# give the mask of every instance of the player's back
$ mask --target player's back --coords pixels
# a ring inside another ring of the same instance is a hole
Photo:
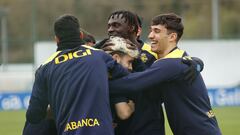
[[[49,97],[48,98],[56,120],[58,132],[64,134],[68,135],[69,134],[73,135],[78,134],[99,134],[112,135],[113,133],[111,121],[112,121],[109,105],[108,78],[108,71],[107,64],[106,60],[108,56],[101,51],[96,51],[82,46],[71,50],[65,50],[59,53],[52,61],[45,65],[44,73],[45,73],[48,92]]]
[[[212,110],[206,87],[202,78],[200,74],[191,85],[189,84],[180,77],[179,78],[164,84],[161,85],[162,91],[158,94],[162,95],[162,97],[170,125],[172,130],[175,135],[221,135],[216,118]],[[177,63],[175,65],[169,68],[182,68],[187,66],[181,63],[182,59],[166,59],[165,62]]]

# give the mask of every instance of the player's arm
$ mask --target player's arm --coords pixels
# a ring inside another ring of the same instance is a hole
[[[135,110],[135,105],[133,101],[131,100],[127,101],[129,102],[120,102],[116,104],[115,105],[116,112],[118,116],[121,120],[125,120],[129,118]]]
[[[123,120],[129,118],[134,111],[134,105],[133,103],[128,101],[129,100],[124,97],[116,97],[112,98],[115,110],[118,117],[119,118]],[[105,53],[104,58],[105,60],[108,68],[109,74],[111,80],[125,76],[129,74],[129,72],[123,67],[114,60],[110,55],[106,54]]]
[[[124,97],[122,96],[111,96],[111,98],[110,99],[112,104],[114,104],[114,108],[118,118],[122,120],[125,120],[129,118],[135,110],[135,106],[132,100],[131,100],[125,96]]]
[[[140,72],[132,73],[122,78],[115,80],[109,82],[110,89],[110,93],[126,93],[140,91],[148,89],[152,87],[157,86],[161,83],[173,80],[180,76],[183,71],[183,70],[187,67],[182,64],[181,65],[180,58],[176,64],[176,61],[172,59],[162,59],[164,60],[160,60],[155,63],[149,68],[142,72]]]
[[[32,123],[33,124],[38,123],[43,119],[46,117],[48,102],[47,96],[48,97],[46,89],[44,86],[44,81],[41,72],[42,70],[40,69],[38,70],[37,70],[35,75],[35,79],[31,96],[29,106],[27,110],[26,117],[28,122]]]

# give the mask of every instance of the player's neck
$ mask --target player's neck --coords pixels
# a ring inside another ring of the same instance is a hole
[[[170,53],[170,51],[171,53],[173,49],[177,47],[176,44],[171,44],[167,45],[165,49],[159,53],[158,52],[158,57],[159,59],[164,57]]]
[[[141,48],[141,44],[138,42],[136,37],[130,37],[129,39],[133,44],[137,45],[138,48]]]

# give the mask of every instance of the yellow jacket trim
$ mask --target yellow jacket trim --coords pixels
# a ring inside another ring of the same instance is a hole
[[[148,44],[144,43],[144,44],[141,49],[146,51],[150,53],[152,55],[157,59],[158,59],[158,58],[157,54],[151,51],[151,46]]]
[[[42,65],[44,65],[52,61],[61,51],[58,51],[56,52],[49,57]]]
[[[182,58],[185,51],[178,49],[176,49],[170,53],[161,59],[170,58]]]
[[[82,47],[84,47],[88,49],[95,50],[101,50],[87,45],[82,45]]]

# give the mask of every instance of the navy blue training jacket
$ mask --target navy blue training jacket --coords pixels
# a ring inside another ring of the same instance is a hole
[[[31,123],[38,123],[45,118],[46,114],[47,105],[50,104],[56,122],[57,130],[59,135],[93,135],[97,134],[104,135],[113,135],[112,120],[111,112],[109,102],[109,94],[108,81],[109,77],[113,79],[128,74],[128,72],[113,60],[111,56],[103,52],[87,46],[82,45],[82,46],[72,49],[68,49],[54,53],[47,62],[46,62],[36,71],[35,80],[30,101],[29,107],[26,114],[27,121]]]

